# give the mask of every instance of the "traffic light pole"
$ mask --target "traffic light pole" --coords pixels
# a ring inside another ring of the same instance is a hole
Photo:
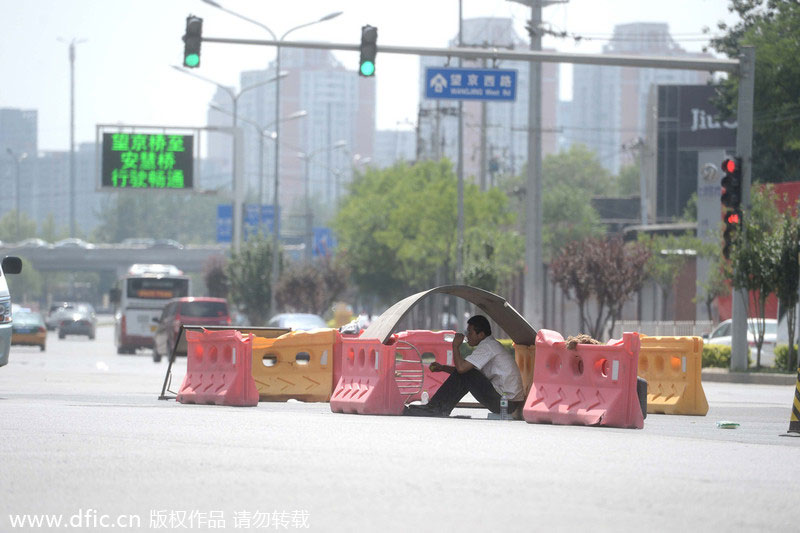
[[[526,51],[520,50],[461,48],[439,48],[377,45],[377,54],[398,54],[478,60],[485,59],[494,61],[503,60],[526,62],[544,62],[665,69],[738,72],[743,82],[740,86],[737,137],[737,155],[742,158],[744,164],[743,191],[745,207],[749,206],[749,192],[751,159],[754,53],[752,48],[744,47],[744,54],[740,60],[617,55],[575,54],[534,50]],[[360,44],[298,41],[286,42],[262,40],[203,37],[204,42],[213,43],[270,46],[349,51],[360,51]],[[526,262],[531,259],[534,263],[527,266],[535,271],[541,269],[540,252],[535,247],[541,243],[535,237],[541,228],[536,226],[536,221],[541,217],[540,208],[534,204],[527,207],[528,219],[524,233],[534,236],[534,240],[526,238]],[[734,318],[733,359],[746,350],[746,306],[739,302],[737,312],[736,294],[734,294]],[[542,302],[533,296],[530,302],[526,294],[525,317],[538,324]],[[541,131],[531,131],[534,126],[529,124],[529,135],[539,135]],[[528,202],[533,202],[537,191],[530,191]],[[542,281],[533,276],[533,284]],[[531,276],[526,276],[527,283]]]
[[[745,211],[750,208],[750,188],[752,177],[752,135],[755,67],[755,49],[751,46],[745,46],[742,50],[739,73],[739,81],[736,152],[742,163],[742,182],[741,186],[742,198],[742,204]],[[734,288],[732,292],[732,338],[731,371],[746,371],[748,367],[747,321],[748,309],[747,295],[746,291],[738,290]],[[746,235],[742,232],[742,237],[746,240]],[[742,244],[747,245],[743,239]]]

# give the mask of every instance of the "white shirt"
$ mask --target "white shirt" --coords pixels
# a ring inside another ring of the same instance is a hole
[[[521,374],[514,358],[498,341],[489,335],[479,343],[465,360],[469,362],[484,374],[491,382],[495,389],[501,396],[505,395],[510,401],[524,401],[525,397]]]

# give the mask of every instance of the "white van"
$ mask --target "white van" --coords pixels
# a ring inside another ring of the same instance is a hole
[[[12,332],[12,305],[5,275],[10,274],[17,274],[21,272],[22,268],[22,263],[20,258],[12,256],[8,256],[2,259],[0,270],[0,366],[5,366],[8,362]]]

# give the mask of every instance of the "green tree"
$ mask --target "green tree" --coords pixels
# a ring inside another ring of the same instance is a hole
[[[455,279],[457,210],[456,195],[457,180],[449,161],[427,161],[411,165],[399,164],[386,169],[368,169],[365,174],[357,176],[334,222],[341,252],[356,284],[365,292],[376,295],[385,303],[393,302],[412,291],[429,288],[441,273],[443,279]],[[475,278],[491,283],[520,267],[522,255],[521,237],[514,230],[515,215],[508,207],[508,198],[497,188],[482,193],[474,184],[465,184],[464,193],[465,230],[464,237],[464,273],[483,273]]]
[[[44,240],[50,242],[55,242],[69,236],[69,232],[68,228],[64,226],[57,228],[55,222],[53,214],[49,213],[46,218],[42,223],[40,227],[39,236]]]
[[[619,196],[635,196],[640,194],[640,167],[638,163],[636,164],[627,165],[621,168],[617,177],[616,178],[616,191]]]
[[[774,205],[774,190],[771,184],[753,189],[750,208],[743,213],[740,233],[736,237],[731,255],[732,281],[734,288],[755,296],[754,308],[749,315],[755,315],[755,336],[757,348],[756,369],[761,367],[761,351],[766,327],[765,318],[766,301],[770,293],[774,292],[778,284],[778,277],[780,268],[781,232],[781,217]]]
[[[103,207],[99,215],[100,223],[93,232],[92,239],[96,242],[119,242],[126,238],[146,237],[174,239],[186,243],[209,243],[215,241],[217,204],[222,203],[219,198],[180,193],[160,194],[153,191],[116,193]]]
[[[667,320],[667,306],[668,298],[672,291],[678,277],[688,261],[691,254],[695,253],[700,246],[700,240],[690,235],[639,235],[639,242],[646,246],[650,253],[646,266],[648,277],[658,285],[662,292],[662,305],[661,314],[662,320]]]
[[[230,289],[228,277],[226,271],[228,261],[223,255],[212,255],[205,263],[203,267],[203,279],[208,292],[208,296],[212,297],[227,298]]]
[[[32,267],[31,263],[26,258],[21,258],[22,262],[22,270],[20,274],[7,276],[7,281],[10,293],[13,295],[13,300],[17,303],[27,304],[33,302],[37,302],[41,300],[42,290],[42,275]]]
[[[588,329],[591,336],[598,339],[602,338],[605,326],[609,325],[609,337],[621,313],[622,307],[632,294],[641,289],[646,277],[645,265],[649,257],[649,252],[645,246],[640,243],[624,244],[620,238],[604,239],[589,238],[567,244],[551,264],[550,272],[552,281],[558,284],[567,297],[574,299],[578,304],[582,331]],[[591,310],[593,301],[595,312]]]
[[[260,233],[250,237],[242,246],[238,253],[234,253],[227,265],[226,272],[230,289],[230,298],[247,317],[252,325],[264,325],[268,319],[271,312],[270,305],[272,288],[271,284],[272,256],[273,252],[271,238]]]
[[[36,236],[36,223],[26,213],[21,212],[19,218],[19,233],[17,230],[17,221],[16,210],[11,210],[4,215],[0,220],[0,240],[7,242],[16,242]]]
[[[775,182],[794,180],[800,175],[800,123],[797,119],[800,114],[800,79],[800,41],[797,36],[800,25],[800,5],[797,1],[775,0],[731,0],[729,10],[738,14],[740,19],[733,27],[721,22],[717,26],[725,34],[710,40],[711,47],[731,58],[738,58],[743,45],[755,46],[755,82],[753,148],[753,178],[758,181]],[[718,104],[730,118],[737,116],[738,75],[734,74],[720,83]]]
[[[322,315],[328,310],[336,299],[347,288],[347,280],[349,273],[342,261],[329,256],[325,256],[316,260],[311,264],[292,265],[282,275],[276,291],[276,302],[281,310],[296,312],[304,312]]]
[[[794,340],[795,336],[796,313],[798,300],[798,290],[800,283],[800,222],[789,209],[784,214],[780,242],[779,262],[776,291],[781,308],[785,310],[788,333],[788,366],[785,370],[792,370],[797,368],[797,352]]]

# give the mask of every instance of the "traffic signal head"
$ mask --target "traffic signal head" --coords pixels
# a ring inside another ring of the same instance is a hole
[[[737,209],[740,207],[742,198],[742,179],[741,158],[728,158],[722,162],[721,167],[723,171],[724,175],[721,182],[722,188],[722,192],[721,201],[724,206],[733,209]]]
[[[377,28],[369,25],[362,26],[360,50],[360,58],[359,75],[366,77],[370,77],[374,75],[375,71],[375,59],[377,51]]]
[[[186,18],[186,28],[183,40],[185,44],[184,51],[184,57],[183,66],[191,68],[198,68],[200,61],[200,51],[202,39],[202,18],[191,15]]]
[[[725,226],[723,234],[724,245],[723,246],[723,255],[725,259],[729,259],[730,253],[735,239],[742,222],[742,213],[737,209],[733,210],[727,210],[724,215],[724,220]]]

